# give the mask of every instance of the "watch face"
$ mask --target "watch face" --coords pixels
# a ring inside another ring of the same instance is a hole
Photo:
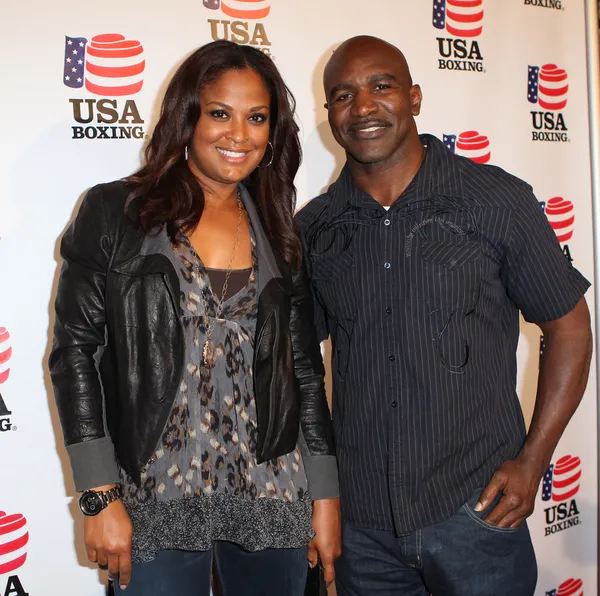
[[[98,514],[103,508],[103,502],[101,498],[96,492],[91,491],[83,494],[79,500],[80,508],[84,515],[93,516]]]

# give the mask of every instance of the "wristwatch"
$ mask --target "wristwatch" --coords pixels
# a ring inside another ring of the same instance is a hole
[[[88,490],[84,491],[79,500],[79,506],[82,513],[87,516],[94,516],[98,514],[111,503],[121,498],[122,494],[121,485],[117,485],[108,491],[102,491]]]

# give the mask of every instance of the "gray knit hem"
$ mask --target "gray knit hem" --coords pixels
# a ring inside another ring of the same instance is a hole
[[[127,506],[134,528],[132,555],[133,562],[140,563],[151,561],[160,550],[206,551],[211,548],[213,542],[219,540],[230,541],[249,551],[256,551],[272,548],[299,548],[307,545],[314,535],[312,527],[312,500],[307,492],[300,500],[289,502],[270,498],[250,499],[233,495],[222,494],[196,496],[184,499]]]

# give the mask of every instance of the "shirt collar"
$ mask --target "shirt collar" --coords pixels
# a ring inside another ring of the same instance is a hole
[[[460,160],[437,138],[428,134],[418,135],[423,145],[428,146],[424,161],[416,175],[399,198],[399,202],[403,203],[418,198],[427,198],[435,194],[439,194],[460,198],[464,197],[464,193],[461,175]],[[348,203],[361,208],[377,208],[376,201],[367,193],[359,189],[355,183],[347,163],[346,162],[338,179],[329,187],[328,192],[331,202],[331,207],[334,213],[341,212],[346,208]]]

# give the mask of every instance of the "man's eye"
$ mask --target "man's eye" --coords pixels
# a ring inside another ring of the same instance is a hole
[[[340,95],[335,99],[336,102],[340,101],[344,101],[348,100],[351,96],[351,94],[349,93],[345,93]]]
[[[227,118],[227,114],[224,110],[220,109],[210,111],[210,115],[215,118],[219,119],[223,119]]]
[[[378,84],[375,86],[375,90],[385,90],[391,88],[391,85],[387,84]]]

